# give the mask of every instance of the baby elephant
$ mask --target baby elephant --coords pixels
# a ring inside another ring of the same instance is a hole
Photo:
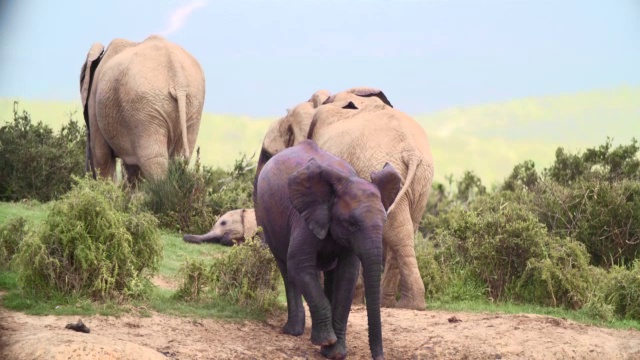
[[[257,230],[255,213],[254,209],[239,209],[230,211],[220,217],[209,232],[203,235],[198,235],[184,234],[183,241],[191,243],[219,243],[223,245],[230,246],[234,246],[234,241],[238,244],[243,244],[245,237],[253,237]]]
[[[298,336],[303,333],[305,325],[305,312],[302,301],[303,295],[309,307],[312,323],[311,342],[320,346],[323,357],[341,359],[346,356],[346,328],[361,262],[363,268],[370,348],[373,359],[383,359],[383,352],[380,307],[380,283],[382,268],[382,236],[388,207],[392,204],[401,187],[401,178],[391,165],[386,163],[380,171],[371,173],[371,183],[359,177],[349,163],[321,149],[311,140],[305,140],[297,145],[286,149],[273,156],[264,166],[258,176],[255,207],[258,226],[262,226],[264,238],[274,256],[283,278],[287,297],[288,319],[283,329],[284,333]],[[319,281],[317,271],[324,271],[324,290]]]

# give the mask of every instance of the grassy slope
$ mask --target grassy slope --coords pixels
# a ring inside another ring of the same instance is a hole
[[[529,159],[534,160],[539,168],[547,167],[553,160],[556,147],[562,146],[571,150],[577,150],[602,144],[608,136],[614,137],[614,144],[628,143],[632,136],[640,135],[640,88],[622,88],[586,92],[568,95],[543,97],[515,100],[503,103],[449,109],[432,114],[414,116],[429,134],[436,164],[436,176],[441,182],[447,174],[460,175],[465,169],[473,170],[488,184],[501,181],[517,163]],[[266,129],[275,118],[263,119],[253,119],[241,116],[204,114],[197,144],[201,149],[201,159],[205,165],[230,167],[241,152],[249,155],[258,153]],[[34,120],[40,120],[56,128],[68,120],[70,111],[78,110],[74,119],[83,122],[78,102],[53,102],[20,100],[20,108],[30,112]],[[13,99],[0,99],[0,123],[12,118]],[[283,112],[287,105],[283,103]]]

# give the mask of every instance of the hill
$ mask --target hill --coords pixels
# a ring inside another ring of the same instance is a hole
[[[515,164],[528,159],[534,160],[538,168],[547,167],[553,160],[558,145],[572,151],[603,144],[607,136],[614,137],[614,144],[628,143],[632,137],[640,138],[640,88],[623,87],[614,89],[584,92],[566,95],[529,98],[494,104],[453,108],[431,114],[415,116],[416,120],[423,126],[429,135],[436,164],[436,180],[443,181],[446,174],[458,176],[465,170],[473,170],[487,184],[499,182],[507,176]],[[197,144],[201,149],[201,158],[204,165],[230,167],[241,153],[258,154],[263,136],[270,123],[277,118],[256,119],[231,115],[219,115],[204,113]],[[72,118],[83,122],[79,102],[57,102],[18,99],[20,111],[24,109],[30,112],[34,121],[41,121],[57,129],[68,120],[71,112],[76,111]],[[14,99],[0,99],[0,124],[11,119]],[[293,104],[283,104],[283,110]]]

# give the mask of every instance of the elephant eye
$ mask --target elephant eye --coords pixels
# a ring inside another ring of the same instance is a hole
[[[227,225],[226,224],[226,221],[222,221],[221,224],[223,226]]]
[[[351,230],[354,230],[358,228],[358,223],[357,221],[349,220],[345,224],[347,228]]]

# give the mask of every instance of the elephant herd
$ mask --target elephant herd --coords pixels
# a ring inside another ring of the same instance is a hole
[[[357,87],[334,94],[322,89],[288,110],[285,116],[273,122],[264,136],[255,178],[253,194],[254,209],[237,209],[221,216],[208,234],[185,235],[184,240],[191,243],[216,242],[229,246],[255,234],[256,227],[262,227],[262,239],[269,247],[283,276],[287,298],[288,318],[282,331],[299,337],[304,331],[303,296],[308,305],[312,321],[311,342],[322,347],[322,354],[329,358],[344,358],[347,354],[345,337],[348,314],[352,303],[366,301],[369,327],[369,341],[372,358],[383,358],[380,307],[425,309],[425,290],[415,255],[414,236],[425,210],[434,174],[434,164],[427,134],[414,119],[394,107],[381,89]],[[86,170],[97,176],[115,179],[115,157],[121,158],[128,180],[133,182],[139,177],[157,178],[166,173],[169,158],[181,156],[188,161],[193,151],[198,133],[205,93],[204,73],[197,61],[181,47],[156,34],[138,43],[115,38],[106,49],[96,42],[90,49],[81,71],[80,90],[87,130]],[[323,285],[318,280],[318,271],[323,273]]]

